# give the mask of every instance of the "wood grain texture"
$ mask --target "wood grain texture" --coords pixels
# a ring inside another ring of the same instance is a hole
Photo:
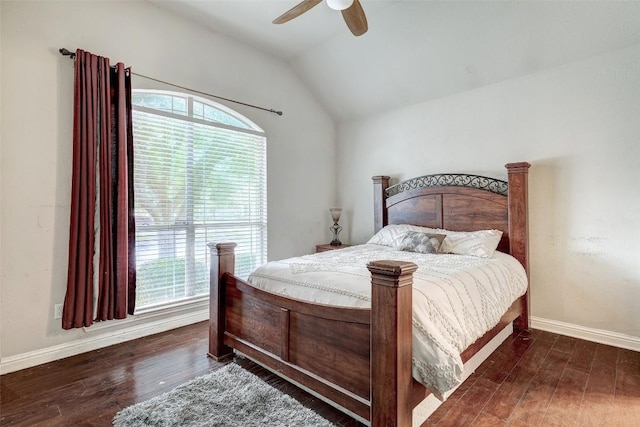
[[[272,21],[275,24],[282,24],[287,22],[301,15],[317,5],[323,1],[321,0],[304,0],[299,3],[278,17]]]
[[[390,176],[374,176],[372,177],[374,193],[374,231],[376,233],[386,225],[388,224],[387,209],[385,191],[389,186]]]
[[[640,353],[576,339],[542,331],[532,330],[515,332],[513,339],[504,342],[427,421],[424,425],[431,426],[469,425],[478,426],[633,426],[640,425],[639,405],[640,383],[629,382],[624,372],[636,362],[629,363],[625,360],[640,361]],[[633,369],[640,377],[640,363]],[[504,370],[507,375],[495,375]],[[497,387],[493,392],[491,382]]]
[[[411,274],[415,268],[400,262],[373,263],[376,279],[372,283],[372,296],[377,295],[376,299],[386,303],[372,306],[376,310],[347,308],[305,303],[260,290],[237,278],[223,272],[223,266],[218,267],[220,273],[211,275],[213,281],[220,276],[224,284],[226,303],[225,329],[223,344],[238,350],[264,365],[317,392],[365,419],[370,419],[370,398],[378,389],[383,394],[388,393],[387,376],[391,371],[387,362],[404,355],[400,360],[408,360],[404,373],[409,372],[409,380],[400,382],[409,388],[410,399],[404,403],[396,402],[397,407],[411,408],[430,393],[426,388],[411,378],[411,327],[393,333],[393,327],[397,327],[399,312],[410,318],[410,294]],[[462,353],[463,360],[469,359],[519,314],[517,301],[496,327]],[[376,352],[370,350],[373,337],[370,325],[373,319],[384,320],[383,334],[376,339]],[[376,375],[386,375],[378,381],[372,380],[374,374],[369,361],[378,356],[386,360],[377,364],[385,368]],[[406,290],[399,296],[390,291],[399,284]],[[380,402],[388,402],[388,397],[381,397]],[[283,358],[283,348],[287,349]],[[401,393],[403,399],[408,396]],[[226,262],[220,257],[219,262]]]
[[[370,375],[369,360],[370,310],[310,304],[262,291],[233,276],[222,274],[226,297],[224,345],[236,349],[272,369],[282,373],[297,382],[327,397],[364,418],[369,418]],[[285,348],[286,357],[282,357]]]
[[[208,350],[208,322],[200,323],[4,375],[0,379],[0,426],[109,426],[115,413],[126,406],[154,397],[224,365],[204,356]],[[556,346],[555,351],[565,350],[568,356],[560,361],[562,372],[548,409],[542,409],[542,420],[551,420],[547,411],[552,410],[556,417],[573,421],[558,425],[585,426],[640,426],[637,379],[640,375],[640,353],[576,339],[573,347]],[[425,426],[455,425],[456,420],[469,421],[463,425],[482,426],[518,426],[517,420],[511,418],[538,370],[551,368],[555,359],[546,359],[560,335],[535,330],[517,333],[501,345],[426,422]],[[360,423],[281,378],[246,359],[236,358],[235,362],[340,427],[363,427]],[[567,405],[555,405],[556,394]],[[578,366],[575,361],[582,357],[586,359]],[[494,374],[502,370],[506,371],[506,376]]]
[[[508,199],[509,237],[509,253],[517,259],[518,259],[525,269],[528,279],[530,278],[529,257],[528,200],[528,171],[531,165],[525,162],[519,162],[505,165],[508,171],[508,178],[509,190]],[[529,329],[529,321],[530,315],[528,291],[522,298],[523,306],[523,313],[514,325],[518,328],[524,330]]]
[[[447,194],[443,195],[443,228],[456,231],[467,231],[493,229],[501,230],[509,236],[507,204],[504,197],[493,193],[487,193],[481,196],[461,194]]]
[[[404,193],[392,197],[387,201],[388,207],[388,224],[409,224],[434,228],[443,228],[442,207],[442,194],[436,194],[431,195],[420,191],[416,191],[411,193]]]
[[[367,264],[372,276],[371,323],[371,426],[378,427],[411,426],[413,406],[409,403],[412,389],[412,307],[412,276],[417,267],[414,263],[395,261],[378,261]]]
[[[234,250],[237,245],[236,243],[229,242],[227,243],[209,244],[210,254],[210,302],[209,317],[210,321],[209,336],[209,356],[218,361],[223,361],[231,357],[232,353],[232,349],[224,345],[225,317],[226,296],[225,291],[225,287],[221,285],[224,281],[222,275],[229,274],[233,275],[235,271],[235,254]]]
[[[352,245],[344,244],[339,245],[323,244],[318,244],[320,245],[316,245],[316,249],[315,252],[318,253],[334,250],[350,247]]]
[[[359,36],[367,32],[368,28],[368,25],[365,13],[359,1],[360,0],[354,0],[351,6],[344,10],[342,10],[343,19],[354,36]]]
[[[315,374],[334,384],[338,384],[342,387],[368,401],[370,392],[370,383],[369,378],[370,366],[369,355],[370,351],[369,332],[370,328],[368,324],[347,323],[310,316],[299,313],[293,313],[290,330],[290,362],[307,371]]]

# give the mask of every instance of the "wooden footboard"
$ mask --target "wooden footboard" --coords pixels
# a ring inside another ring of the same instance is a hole
[[[264,292],[233,276],[234,243],[210,244],[212,270],[210,286],[211,299],[209,356],[221,361],[230,358],[234,349],[325,397],[375,425],[411,425],[411,412],[410,395],[412,388],[411,365],[411,293],[412,274],[416,267],[411,263],[392,261],[378,261],[368,265],[372,275],[372,310],[310,304]]]
[[[372,309],[348,308],[306,303],[266,292],[256,288],[234,276],[234,243],[210,244],[211,256],[209,355],[220,362],[231,358],[235,349],[265,366],[332,401],[365,420],[370,420],[372,426],[411,426],[412,409],[430,392],[412,378],[412,275],[416,268],[414,263],[394,261],[376,261],[367,265],[372,275]],[[463,352],[463,360],[468,360],[504,327],[521,313],[519,299],[504,317],[499,325]]]

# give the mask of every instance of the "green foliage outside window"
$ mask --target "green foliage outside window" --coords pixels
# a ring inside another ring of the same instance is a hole
[[[137,306],[142,307],[208,293],[208,252],[207,243],[226,240],[238,241],[236,270],[245,275],[266,260],[266,141],[263,133],[250,127],[248,123],[222,110],[183,94],[142,92],[134,94],[134,170],[135,188],[137,279]]]

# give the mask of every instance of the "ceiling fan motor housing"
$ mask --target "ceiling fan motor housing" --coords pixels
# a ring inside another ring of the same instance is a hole
[[[348,8],[352,5],[354,0],[325,0],[327,1],[327,5],[332,9],[337,10],[344,10]]]

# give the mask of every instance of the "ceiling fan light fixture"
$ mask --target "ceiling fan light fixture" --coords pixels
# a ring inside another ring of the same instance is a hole
[[[367,32],[368,26],[366,17],[359,0],[326,0],[328,6],[332,9],[340,11],[345,22],[354,36],[359,36]],[[291,20],[297,17],[323,2],[323,0],[302,0],[302,1],[278,17],[272,22],[275,24],[282,24]]]
[[[326,0],[329,7],[334,10],[344,10],[348,8],[353,4],[354,0]]]

